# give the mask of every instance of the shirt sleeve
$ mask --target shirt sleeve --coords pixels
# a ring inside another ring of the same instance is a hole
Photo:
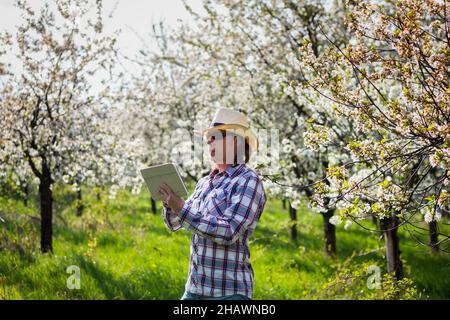
[[[166,227],[170,230],[174,232],[175,232],[179,230],[183,227],[180,220],[179,216],[170,208],[165,208],[167,207],[163,206],[162,215],[163,221]],[[192,198],[200,188],[202,183],[201,179],[197,184],[193,193],[192,194],[185,203],[190,203]]]
[[[174,232],[180,230],[182,227],[181,223],[177,214],[172,211],[172,209],[168,208],[167,208],[163,206],[162,215],[165,226],[170,230]]]
[[[203,212],[198,211],[198,209],[192,207],[192,203],[186,203],[179,214],[181,223],[185,228],[194,232],[201,236],[209,238],[219,244],[226,245],[230,245],[237,241],[254,221],[259,219],[260,207],[263,207],[266,201],[264,189],[261,181],[258,176],[250,176],[240,180],[235,190],[231,195],[229,205],[220,217],[214,212],[214,208],[205,207]]]

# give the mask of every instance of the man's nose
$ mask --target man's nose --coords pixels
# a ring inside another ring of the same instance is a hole
[[[207,143],[208,145],[212,143],[213,141],[214,143],[215,138],[214,140],[214,136],[212,136],[207,139]]]

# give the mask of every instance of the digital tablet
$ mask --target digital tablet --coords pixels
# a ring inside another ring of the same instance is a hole
[[[166,163],[145,168],[140,170],[151,196],[155,200],[162,200],[161,196],[157,191],[162,184],[166,183],[174,192],[174,193],[181,197],[186,196],[188,193],[184,183],[178,169],[176,165],[172,163]]]

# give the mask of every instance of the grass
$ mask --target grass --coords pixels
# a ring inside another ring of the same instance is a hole
[[[190,233],[183,231],[172,233],[164,227],[160,214],[155,215],[150,212],[150,202],[146,189],[136,196],[122,189],[114,200],[103,193],[99,202],[94,189],[84,190],[85,209],[82,217],[75,216],[75,204],[73,194],[65,188],[57,188],[54,223],[54,255],[42,255],[39,251],[39,226],[32,217],[38,216],[37,204],[33,201],[26,207],[19,199],[0,197],[0,214],[4,219],[4,227],[0,227],[0,299],[179,299],[183,293],[188,269]],[[322,217],[303,206],[298,213],[298,239],[296,243],[290,240],[288,211],[282,209],[281,200],[270,199],[250,243],[252,265],[255,271],[255,299],[312,299],[385,298],[384,289],[376,291],[367,289],[367,265],[378,265],[385,274],[384,241],[375,234],[370,233],[355,225],[345,231],[342,226],[337,226],[337,258],[331,259],[323,251]],[[400,234],[401,240],[402,259],[410,282],[406,287],[415,293],[405,297],[427,299],[450,299],[450,259],[448,254],[442,253],[437,256],[430,256],[426,247],[418,246],[408,233],[402,230]],[[81,269],[81,289],[71,291],[65,286],[69,275],[65,270],[73,264]],[[349,273],[353,281],[348,282]],[[367,226],[373,227],[368,221]]]

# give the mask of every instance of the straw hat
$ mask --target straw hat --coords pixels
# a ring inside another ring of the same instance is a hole
[[[211,123],[209,127],[200,131],[194,131],[198,134],[205,135],[208,131],[215,130],[226,130],[230,132],[243,137],[247,140],[250,147],[252,151],[257,151],[259,143],[256,135],[253,131],[249,126],[247,118],[243,113],[231,109],[225,108],[219,108],[216,112]]]

